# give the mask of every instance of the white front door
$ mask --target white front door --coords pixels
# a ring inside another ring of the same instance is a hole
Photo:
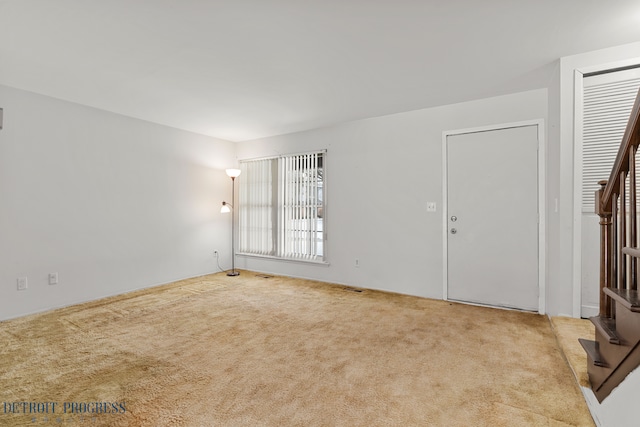
[[[524,126],[446,136],[447,176],[447,295],[448,299],[489,305],[539,311],[538,256],[538,125]]]

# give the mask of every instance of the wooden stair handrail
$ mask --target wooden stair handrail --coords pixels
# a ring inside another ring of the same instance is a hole
[[[628,162],[630,152],[632,147],[640,145],[640,89],[635,100],[633,108],[619,149],[608,181],[604,189],[604,193],[600,200],[602,211],[610,212],[610,208],[612,200],[612,196],[619,187],[622,174],[629,171]]]

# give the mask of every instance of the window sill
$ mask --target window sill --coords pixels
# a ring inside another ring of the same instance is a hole
[[[279,261],[292,263],[296,263],[309,264],[321,266],[328,266],[331,264],[326,261],[306,260],[302,259],[286,258],[279,257],[266,255],[260,255],[245,253],[236,253],[237,256],[248,258],[253,258],[267,260]]]

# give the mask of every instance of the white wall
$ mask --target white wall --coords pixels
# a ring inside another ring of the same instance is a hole
[[[327,148],[327,248],[329,267],[245,257],[239,257],[237,263],[241,267],[267,272],[291,275],[433,298],[443,298],[442,212],[442,135],[444,131],[521,121],[547,118],[547,90],[543,89],[522,93],[352,122],[339,126],[239,143],[237,152],[240,159]],[[426,207],[429,201],[437,201],[438,213],[427,213]],[[355,259],[359,259],[361,266],[355,268]]]
[[[600,403],[598,401],[590,388],[581,387],[583,393],[597,426],[602,427],[636,427],[638,424],[637,415],[637,411],[635,406],[637,398],[640,394],[640,369],[636,369],[626,377],[626,379],[617,387],[613,390],[611,394]]]
[[[0,85],[0,107],[4,108],[4,129],[0,131],[0,320],[211,272],[217,269],[212,253],[214,249],[220,250],[222,268],[230,266],[230,217],[218,213],[221,200],[230,198],[231,184],[223,169],[236,164],[234,144],[6,87]],[[17,277],[28,276],[28,290],[17,291]],[[51,272],[59,273],[59,285],[49,286],[46,276]]]
[[[548,313],[571,316],[572,310],[572,290],[570,281],[561,280],[562,270],[571,270],[569,266],[563,266],[563,262],[572,262],[563,258],[560,246],[560,198],[560,133],[561,129],[560,122],[560,63],[558,59],[553,77],[549,84],[548,99],[547,161],[546,165],[547,169],[547,210],[546,217],[547,232],[546,251],[547,255],[546,304]]]

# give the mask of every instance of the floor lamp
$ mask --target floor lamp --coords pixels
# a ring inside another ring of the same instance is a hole
[[[239,176],[242,170],[239,169],[226,169],[226,173],[232,180],[232,203],[230,204],[224,201],[222,203],[221,213],[228,213],[232,213],[232,249],[231,253],[232,259],[232,270],[226,274],[228,276],[237,276],[241,273],[235,270],[235,219],[235,214],[231,212],[231,208],[234,208],[235,202],[235,178]]]

